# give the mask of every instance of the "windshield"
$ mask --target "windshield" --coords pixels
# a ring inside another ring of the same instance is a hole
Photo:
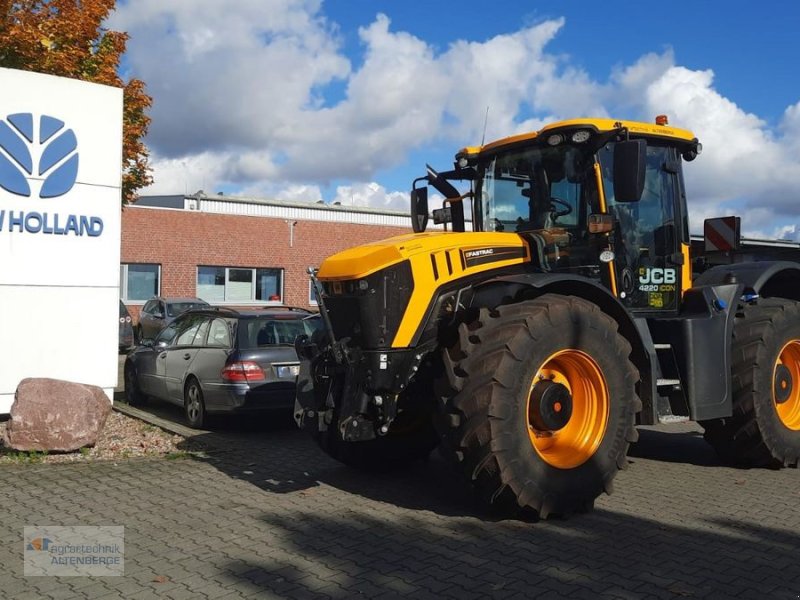
[[[196,308],[202,308],[208,306],[205,302],[175,302],[171,303],[167,303],[167,316],[174,317],[179,315],[188,310]]]
[[[479,188],[481,210],[484,230],[518,232],[560,227],[575,227],[580,224],[582,203],[589,201],[589,195],[583,187],[594,178],[588,177],[594,160],[588,150],[568,145],[561,146],[528,148],[496,155],[490,158],[480,171],[482,178]],[[591,183],[591,191],[596,187]]]
[[[297,336],[303,334],[311,336],[314,331],[321,328],[321,317],[313,316],[300,319],[277,319],[273,317],[266,317],[240,320],[239,337],[241,348],[252,348],[276,345],[293,345]]]

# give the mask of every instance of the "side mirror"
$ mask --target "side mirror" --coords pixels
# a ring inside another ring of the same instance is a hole
[[[613,173],[614,199],[617,203],[638,202],[641,198],[645,182],[646,156],[646,141],[640,139],[617,142],[614,148],[614,169]]]
[[[444,224],[452,222],[452,209],[449,207],[439,209],[433,209],[433,220],[434,224]]]
[[[410,195],[412,228],[415,233],[420,233],[426,230],[428,219],[428,208],[427,187],[412,189]]]

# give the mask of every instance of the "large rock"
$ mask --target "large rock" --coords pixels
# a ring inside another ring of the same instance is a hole
[[[46,378],[28,378],[20,382],[16,392],[5,434],[5,446],[21,451],[56,451],[67,452],[94,445],[111,409],[111,402],[100,387]]]

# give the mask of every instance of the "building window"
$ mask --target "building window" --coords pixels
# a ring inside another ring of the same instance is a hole
[[[310,306],[317,306],[318,304],[317,299],[314,288],[313,282],[309,280],[309,299],[308,301]]]
[[[159,295],[160,285],[160,274],[161,266],[157,264],[126,264],[124,263],[120,265],[120,296],[123,301],[134,302],[144,302],[154,296]]]
[[[227,267],[199,266],[197,272],[197,296],[211,304],[220,303],[240,304],[282,302],[283,298],[283,269]]]

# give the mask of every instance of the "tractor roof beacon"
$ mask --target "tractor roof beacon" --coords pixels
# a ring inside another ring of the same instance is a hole
[[[800,264],[792,262],[736,262],[737,236],[730,238],[729,263],[693,274],[683,167],[703,150],[695,136],[658,118],[655,124],[604,119],[575,119],[457,152],[453,169],[440,173],[431,168],[412,185],[411,210],[414,233],[356,247],[330,256],[312,276],[326,330],[297,344],[302,359],[295,414],[299,425],[313,434],[327,453],[352,466],[382,469],[422,458],[439,444],[485,502],[506,514],[529,511],[540,517],[589,510],[598,494],[609,491],[617,471],[626,466],[627,447],[638,438],[635,425],[678,420],[699,420],[709,441],[726,461],[756,466],[797,465],[800,445]],[[429,185],[445,198],[431,213],[440,230],[427,232]]]

